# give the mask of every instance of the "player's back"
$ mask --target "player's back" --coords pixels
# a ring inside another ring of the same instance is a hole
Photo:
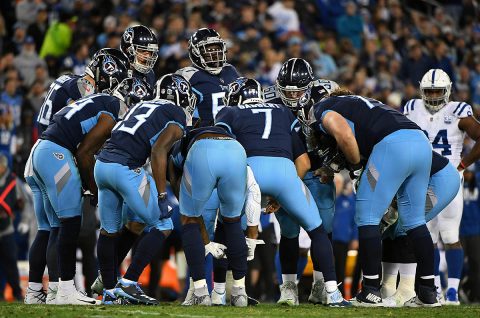
[[[418,125],[408,119],[399,112],[384,104],[376,100],[356,95],[346,95],[344,96],[338,96],[330,97],[318,103],[311,108],[309,116],[310,120],[315,118],[316,122],[311,126],[315,129],[324,129],[321,124],[321,120],[326,113],[330,111],[335,111],[344,117],[351,127],[355,135],[360,151],[361,155],[368,157],[372,151],[373,147],[385,137],[394,132],[403,129],[420,129]]]
[[[44,101],[38,115],[39,131],[39,135],[46,130],[52,119],[53,115],[63,108],[65,106],[76,100],[80,99],[82,96],[86,96],[92,94],[94,90],[93,86],[80,76],[71,74],[63,75],[56,79],[51,85]]]
[[[118,123],[113,130],[111,137],[98,157],[102,162],[113,162],[122,164],[131,168],[137,168],[143,166],[150,155],[152,147],[164,129],[170,124],[175,124],[184,129],[186,125],[186,116],[184,110],[180,107],[167,100],[157,100],[155,101],[141,102],[130,109],[124,120]]]
[[[179,70],[176,73],[181,75],[190,82],[193,91],[197,97],[197,102],[193,118],[201,118],[201,126],[207,126],[212,124],[214,119],[217,114],[224,106],[223,98],[224,98],[229,84],[239,77],[237,70],[231,65],[227,63],[218,75],[214,75],[204,70],[194,67],[186,67]]]
[[[216,124],[224,127],[232,133],[245,149],[248,157],[259,156],[282,157],[293,160],[293,138],[292,136],[297,120],[288,108],[282,105],[266,103],[258,104],[247,104],[236,106],[226,107],[220,111],[216,118]]]
[[[404,114],[411,120],[417,124],[425,133],[429,139],[433,148],[436,152],[449,159],[456,166],[460,162],[465,136],[465,132],[459,128],[459,121],[463,118],[471,116],[473,111],[469,104],[463,102],[449,101],[446,105],[436,112],[432,113],[428,110],[424,103],[421,99],[412,99],[406,103],[404,110]]]
[[[96,125],[101,114],[106,114],[110,116],[116,121],[122,118],[127,109],[126,105],[117,98],[107,94],[100,93],[85,97],[70,104],[63,108],[53,116],[51,123],[41,137],[44,139],[52,141],[74,153],[79,143],[81,143],[88,132]]]

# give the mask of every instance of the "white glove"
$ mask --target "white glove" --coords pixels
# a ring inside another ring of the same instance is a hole
[[[228,248],[225,245],[211,241],[211,242],[206,245],[205,246],[205,256],[207,256],[210,252],[214,258],[219,259],[226,258],[225,250]]]
[[[248,252],[247,261],[250,261],[254,259],[254,255],[255,251],[257,245],[265,244],[266,243],[262,240],[260,240],[254,239],[246,238],[246,243],[248,248]]]
[[[17,229],[18,233],[23,235],[27,233],[28,231],[29,233],[30,228],[28,224],[22,222],[18,224]]]

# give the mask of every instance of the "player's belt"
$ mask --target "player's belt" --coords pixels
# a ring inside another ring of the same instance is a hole
[[[232,140],[233,138],[225,136],[223,137],[218,136],[220,137],[212,137],[198,138],[201,139],[205,139],[220,140]]]

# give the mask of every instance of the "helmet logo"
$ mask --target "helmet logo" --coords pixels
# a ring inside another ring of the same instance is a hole
[[[114,73],[118,70],[116,62],[110,57],[108,56],[106,56],[103,62],[103,63],[102,67],[104,72],[109,75],[115,74]]]
[[[135,79],[133,86],[133,91],[136,96],[140,98],[142,98],[146,96],[147,94],[147,90],[145,86],[137,79]]]
[[[184,94],[188,94],[188,92],[189,86],[187,82],[181,78],[177,76],[172,76],[172,78],[174,81],[180,93]]]
[[[124,41],[128,43],[132,43],[133,35],[133,30],[131,27],[129,28],[124,32],[123,37]]]
[[[235,94],[239,92],[240,90],[244,85],[247,80],[247,78],[240,78],[229,84],[229,90],[230,94]]]

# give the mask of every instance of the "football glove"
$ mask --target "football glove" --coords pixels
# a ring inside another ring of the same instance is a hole
[[[206,245],[205,246],[205,256],[209,255],[207,254],[212,254],[213,257],[217,259],[227,258],[226,257],[225,251],[227,248],[225,245],[211,241],[211,242]]]
[[[247,261],[250,261],[254,259],[254,255],[255,251],[257,245],[265,244],[266,243],[262,240],[246,238],[246,243],[248,248],[248,252]]]
[[[160,215],[159,219],[161,220],[163,219],[170,218],[173,213],[174,210],[173,209],[169,204],[166,193],[163,193],[163,196],[159,195],[158,198],[158,204],[160,211]]]

